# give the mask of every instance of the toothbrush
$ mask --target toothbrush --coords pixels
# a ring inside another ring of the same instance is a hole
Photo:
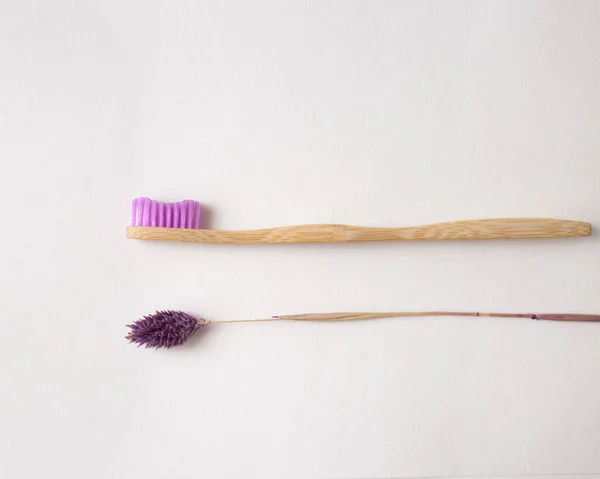
[[[132,226],[127,227],[126,236],[132,239],[177,241],[184,242],[234,244],[269,243],[356,242],[402,240],[445,240],[579,237],[591,235],[591,224],[579,221],[536,218],[517,218],[470,220],[441,223],[419,226],[394,228],[349,226],[334,224],[323,224],[288,226],[253,230],[225,231],[200,229],[201,204],[195,201],[187,200],[175,203],[162,203],[146,198],[138,198],[133,201],[132,210]]]
[[[142,318],[127,326],[131,330],[125,338],[130,342],[146,348],[170,348],[183,345],[195,332],[212,324],[241,323],[252,323],[282,321],[305,321],[322,322],[367,320],[402,317],[436,317],[443,316],[466,317],[520,318],[536,320],[542,320],[576,322],[600,322],[600,315],[586,314],[556,314],[500,313],[458,312],[435,311],[421,312],[394,312],[328,313],[275,316],[263,319],[245,320],[231,320],[209,321],[195,317],[184,312],[168,310],[160,311]]]

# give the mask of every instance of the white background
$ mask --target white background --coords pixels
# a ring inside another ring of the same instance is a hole
[[[126,343],[124,325],[157,309],[180,309],[211,319],[251,319],[277,314],[342,311],[445,310],[600,313],[600,244],[598,239],[310,245],[199,245],[125,240],[132,198],[145,195],[164,202],[195,198],[207,206],[206,226],[233,229],[325,222],[372,226],[402,226],[463,219],[503,217],[555,217],[600,223],[600,28],[599,1],[201,1],[187,0],[39,1],[5,0],[0,3],[0,131],[2,226],[0,241],[0,478],[13,479],[43,477],[100,479],[261,478],[376,478],[430,476],[600,473],[600,324],[568,324],[521,320],[417,319],[325,324],[285,323],[213,326],[176,351],[141,350]]]

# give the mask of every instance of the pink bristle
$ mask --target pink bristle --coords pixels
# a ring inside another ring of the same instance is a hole
[[[136,226],[141,226],[142,224],[143,203],[142,198],[137,198],[134,202],[133,208],[135,211],[135,217],[133,221],[133,225]]]
[[[180,227],[179,223],[180,219],[180,210],[179,203],[174,203],[173,206],[173,218],[172,227],[176,228]]]
[[[178,227],[181,228],[186,228],[187,215],[186,202],[187,201],[183,201],[179,203],[180,211],[180,223]]]
[[[169,203],[167,204],[166,205],[166,222],[165,226],[168,227],[173,227],[173,204]]]
[[[143,216],[144,200],[145,199],[141,198],[138,200],[137,211],[137,218],[136,223],[139,227],[143,225]]]
[[[185,200],[181,202],[182,206],[183,216],[181,223],[181,227],[184,228],[188,228],[189,219],[189,215],[188,200]]]
[[[161,203],[158,204],[158,222],[157,226],[161,227],[165,227],[165,204],[161,202]]]
[[[186,227],[190,230],[193,226],[193,224],[195,213],[195,203],[192,201],[187,200],[187,223]]]
[[[143,214],[144,202],[144,198],[140,198],[138,199],[137,210],[137,215],[136,224],[139,226],[143,226]]]
[[[142,224],[142,226],[150,226],[150,206],[151,200],[148,198],[144,198],[142,199],[143,203]]]
[[[155,201],[151,201],[150,210],[150,226],[155,227],[157,226],[158,208],[158,203]]]
[[[196,202],[195,203],[195,211],[193,228],[198,229],[200,228],[200,219],[201,207],[200,203]]]

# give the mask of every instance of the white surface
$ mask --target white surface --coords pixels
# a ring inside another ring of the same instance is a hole
[[[166,201],[194,198],[210,207],[210,227],[235,229],[320,222],[394,226],[473,218],[524,216],[600,221],[599,2],[278,1],[230,2],[120,0],[95,2],[3,1],[0,6],[1,195],[4,227],[0,240],[0,321],[0,478],[374,478],[429,475],[550,474],[600,473],[600,326],[511,320],[421,319],[339,324],[216,325],[177,351],[138,350],[124,341],[125,324],[158,308],[182,309],[214,320],[306,312],[442,309],[525,312],[600,312],[600,246],[598,237],[568,240],[257,246],[208,246],[128,241],[123,237],[132,198],[143,195]]]

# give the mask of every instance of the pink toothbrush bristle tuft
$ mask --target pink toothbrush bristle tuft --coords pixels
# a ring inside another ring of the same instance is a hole
[[[175,228],[196,229],[200,229],[200,222],[201,204],[195,201],[188,200],[172,203],[163,203],[152,200],[148,198],[142,197],[133,200],[132,205],[132,226],[160,227]]]

